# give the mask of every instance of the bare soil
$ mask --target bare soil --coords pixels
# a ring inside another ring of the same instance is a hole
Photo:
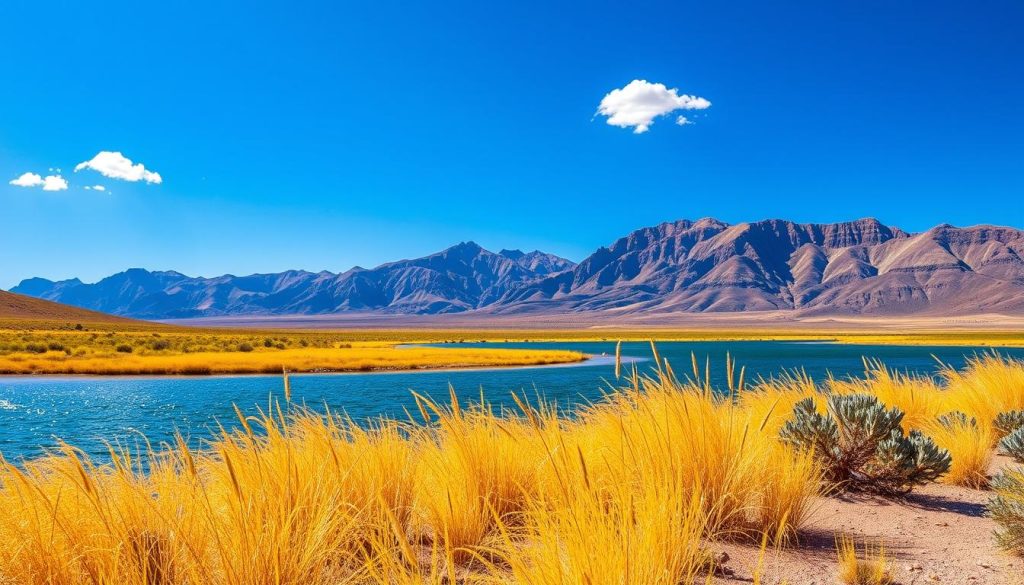
[[[838,568],[835,546],[836,535],[846,534],[859,543],[884,546],[892,579],[902,585],[941,583],[973,585],[1016,585],[1024,583],[1024,560],[1001,550],[992,536],[996,526],[985,510],[992,492],[931,483],[918,488],[904,498],[894,500],[874,496],[850,494],[821,498],[796,545],[783,550],[769,550],[763,561],[762,580],[763,584],[816,585],[836,584]],[[729,556],[725,565],[732,575],[715,577],[714,585],[731,585],[753,582],[760,555],[757,545],[724,544],[715,547]],[[1013,462],[1007,458],[998,457],[992,472]]]

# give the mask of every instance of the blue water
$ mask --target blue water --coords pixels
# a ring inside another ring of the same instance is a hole
[[[195,444],[210,436],[218,420],[228,427],[234,426],[233,404],[250,414],[267,405],[270,395],[282,399],[282,379],[278,376],[210,377],[59,377],[0,377],[0,451],[9,461],[38,455],[62,439],[100,458],[106,451],[103,438],[131,446],[138,444],[143,434],[155,444],[171,440],[176,428]],[[526,392],[531,398],[540,395],[565,407],[599,398],[613,376],[613,360],[606,356],[581,365],[506,369],[392,373],[292,375],[293,400],[318,409],[345,411],[358,420],[384,415],[405,418],[404,409],[416,412],[411,390],[446,400],[450,383],[462,400],[478,400],[481,394],[495,405],[510,405],[510,392]],[[724,386],[726,352],[747,368],[747,380],[776,375],[799,367],[819,381],[830,373],[839,377],[863,374],[862,356],[882,359],[891,369],[922,374],[936,374],[940,361],[960,368],[969,356],[986,350],[964,347],[880,346],[795,342],[665,342],[658,345],[661,355],[671,361],[679,372],[690,372],[690,354],[695,352],[701,364],[710,356],[713,383]],[[536,347],[574,349],[595,355],[614,354],[613,342],[553,342],[549,343],[488,343],[485,347]],[[642,371],[652,367],[649,343],[624,343],[622,355],[646,360],[638,363]],[[1024,358],[1024,348],[999,350],[1003,355]]]

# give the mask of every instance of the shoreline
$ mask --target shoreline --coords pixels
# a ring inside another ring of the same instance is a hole
[[[614,357],[584,354],[582,359],[573,361],[527,364],[468,366],[449,365],[436,367],[372,369],[368,370],[346,370],[315,372],[287,372],[289,377],[374,375],[427,374],[449,371],[454,372],[497,371],[581,367],[587,367],[614,364]],[[5,381],[26,382],[93,379],[100,380],[111,380],[130,379],[134,380],[157,379],[222,379],[245,378],[280,378],[283,373],[240,372],[236,373],[195,374],[77,374],[55,373],[17,374],[0,374],[0,384]],[[622,363],[642,363],[650,358],[622,356]],[[603,362],[604,357],[611,361]]]
[[[755,343],[760,342],[817,345],[844,345],[874,347],[932,347],[975,349],[976,353],[997,352],[1002,349],[1019,349],[1024,346],[1024,333],[1020,344],[1006,343],[986,343],[961,339],[937,340],[914,334],[901,335],[896,339],[873,336],[796,337],[787,334],[779,335],[760,335],[709,337],[676,336],[658,337],[624,336],[620,339],[589,337],[574,338],[540,336],[519,341],[490,338],[454,341],[420,341],[387,343],[387,349],[399,351],[410,349],[458,349],[456,348],[527,351],[533,348],[505,347],[509,344],[605,343],[612,344],[619,342],[634,343]],[[443,364],[406,367],[399,366],[393,367],[337,369],[324,369],[320,371],[288,371],[288,376],[312,376],[431,373],[435,372],[492,371],[568,367],[583,367],[597,365],[602,358],[607,357],[614,363],[614,358],[567,348],[534,348],[539,351],[580,353],[581,357],[575,360],[539,361],[535,363],[478,365]],[[0,373],[0,380],[20,381],[52,379],[145,379],[178,378],[185,379],[212,378],[278,377],[282,374],[276,371],[271,372],[249,371],[221,371],[210,373],[140,373],[130,372],[76,373],[60,372]],[[650,361],[643,357],[623,356],[623,364]],[[231,352],[219,352],[213,355],[231,355]]]

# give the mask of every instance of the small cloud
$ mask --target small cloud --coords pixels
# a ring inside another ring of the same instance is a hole
[[[96,185],[92,186],[85,186],[84,188],[85,190],[89,190],[102,191],[100,192],[106,191],[106,187],[102,185]]]
[[[9,181],[10,186],[11,185],[22,187],[34,187],[43,185],[43,180],[41,176],[37,174],[29,172],[27,172],[13,180]]]
[[[134,163],[120,152],[102,151],[90,160],[78,164],[75,168],[75,172],[85,169],[95,170],[105,177],[133,182],[144,181],[148,183],[158,184],[162,183],[162,177],[156,172],[147,170],[142,163]]]
[[[606,116],[609,125],[625,128],[632,127],[634,133],[638,134],[646,132],[655,119],[677,110],[702,110],[711,107],[711,102],[705,98],[684,94],[680,95],[677,89],[668,87],[660,83],[651,83],[644,80],[634,80],[622,88],[613,90],[604,97],[599,105],[598,114]],[[682,115],[676,119],[676,125],[686,125],[691,122]]]
[[[42,187],[44,191],[62,191],[68,189],[68,182],[62,177],[58,175],[44,177]]]
[[[68,189],[68,183],[64,178],[59,175],[51,175],[44,177],[34,173],[26,172],[14,180],[8,181],[10,185],[29,188],[40,187],[45,191],[61,191]]]

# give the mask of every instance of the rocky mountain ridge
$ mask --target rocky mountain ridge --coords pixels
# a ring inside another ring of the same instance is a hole
[[[494,254],[469,241],[424,258],[388,263],[372,269],[354,268],[343,273],[294,271],[238,277],[192,278],[176,272],[151,272],[135,268],[88,285],[76,279],[56,282],[31,278],[14,287],[15,292],[118,315],[155,319],[229,315],[325,314],[354,311],[414,314],[473,312],[484,314],[525,314],[601,312],[607,314],[763,311],[792,311],[806,314],[976,314],[984,312],[1024,313],[1024,230],[993,226],[955,227],[944,224],[915,235],[872,219],[830,224],[801,224],[778,219],[732,225],[707,217],[696,221],[682,220],[639,229],[594,252],[578,264],[551,254],[505,250]]]

